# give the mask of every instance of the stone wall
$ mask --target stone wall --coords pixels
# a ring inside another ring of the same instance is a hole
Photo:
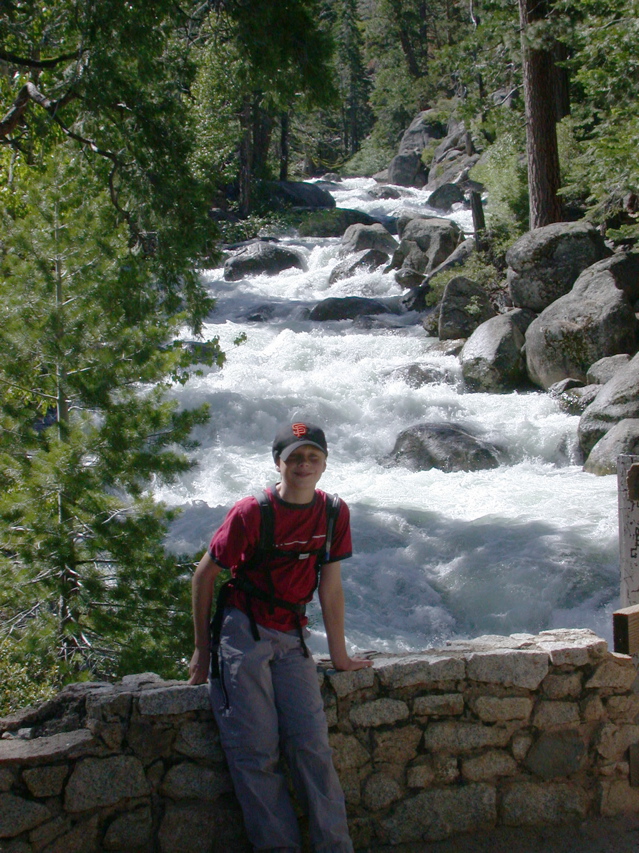
[[[373,669],[338,674],[320,663],[319,671],[336,763],[346,795],[355,847],[438,839],[497,826],[568,822],[586,817],[639,811],[639,788],[630,787],[628,755],[639,741],[639,699],[635,667],[631,658],[610,653],[605,642],[586,629],[506,637],[486,637],[419,654],[376,656]],[[0,850],[7,853],[79,853],[83,851],[159,851],[167,853],[249,850],[209,707],[206,686],[191,687],[182,682],[164,682],[152,673],[125,677],[119,684],[72,684],[51,701],[0,722]]]

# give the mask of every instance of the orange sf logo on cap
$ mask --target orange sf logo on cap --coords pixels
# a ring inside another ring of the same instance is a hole
[[[299,438],[307,433],[307,428],[305,424],[301,423],[296,423],[292,425],[292,431],[295,436]]]

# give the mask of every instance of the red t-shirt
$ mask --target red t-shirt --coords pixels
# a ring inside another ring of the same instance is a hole
[[[300,552],[300,556],[283,556],[272,559],[269,565],[276,597],[296,603],[305,603],[311,600],[316,580],[315,566],[317,555],[307,553],[323,546],[326,535],[326,493],[317,489],[311,504],[294,504],[283,501],[273,487],[268,492],[274,511],[274,544],[278,549]],[[235,504],[212,539],[208,550],[215,562],[235,575],[239,566],[247,563],[254,554],[259,543],[261,523],[261,511],[256,497],[246,497]],[[253,596],[251,606],[256,623],[281,631],[294,630],[297,626],[296,615],[285,608],[275,606],[273,612],[269,612],[269,604]],[[326,562],[336,562],[350,557],[352,552],[349,509],[342,500],[338,517],[335,522],[330,554]],[[231,589],[226,603],[247,612],[246,597],[243,592]],[[246,573],[251,581],[264,590],[268,589],[264,571],[257,567]],[[303,616],[300,624],[305,625],[308,620]]]

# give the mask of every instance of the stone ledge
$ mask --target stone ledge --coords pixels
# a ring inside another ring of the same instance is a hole
[[[589,630],[556,630],[536,635],[487,636],[410,654],[371,654],[374,666],[354,672],[337,672],[318,660],[318,679],[327,709],[334,760],[344,788],[355,847],[368,850],[370,843],[419,844],[505,824],[516,826],[570,822],[594,815],[639,810],[639,796],[629,784],[629,748],[639,742],[639,705],[635,661],[608,652],[606,643]],[[11,853],[62,853],[132,849],[191,850],[194,837],[212,840],[222,849],[248,849],[209,703],[207,686],[164,680],[149,672],[125,677],[119,684],[70,685],[43,706],[18,713],[8,724],[20,735],[0,740],[0,830]],[[75,721],[78,729],[51,735]]]
[[[37,764],[65,759],[69,759],[91,754],[99,745],[89,730],[81,729],[73,732],[68,732],[31,740],[25,740],[17,738],[0,740],[0,766],[23,765]]]
[[[140,713],[145,716],[153,716],[178,715],[194,711],[210,711],[210,705],[207,684],[192,686],[185,683],[168,687],[154,687],[139,694],[138,705]]]

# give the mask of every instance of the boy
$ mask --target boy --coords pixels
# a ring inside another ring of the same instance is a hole
[[[342,501],[331,526],[327,504],[331,498],[315,487],[325,469],[328,451],[324,431],[311,423],[299,422],[283,427],[276,436],[271,450],[282,480],[266,492],[264,512],[256,498],[244,498],[231,509],[192,577],[195,649],[190,665],[190,684],[204,683],[211,669],[209,687],[211,702],[237,795],[243,811],[247,833],[255,850],[295,853],[301,849],[299,829],[279,760],[281,750],[286,757],[296,791],[309,815],[311,842],[317,853],[351,853],[343,794],[333,765],[315,664],[304,643],[304,604],[311,600],[319,576],[319,596],[332,662],[337,670],[356,670],[372,664],[347,655],[344,634],[344,601],[339,562],[352,554],[348,507]],[[215,578],[223,567],[231,570],[233,577],[218,605],[211,648],[209,624]],[[272,543],[260,541],[265,510],[273,514]],[[267,554],[263,547],[276,546]]]

